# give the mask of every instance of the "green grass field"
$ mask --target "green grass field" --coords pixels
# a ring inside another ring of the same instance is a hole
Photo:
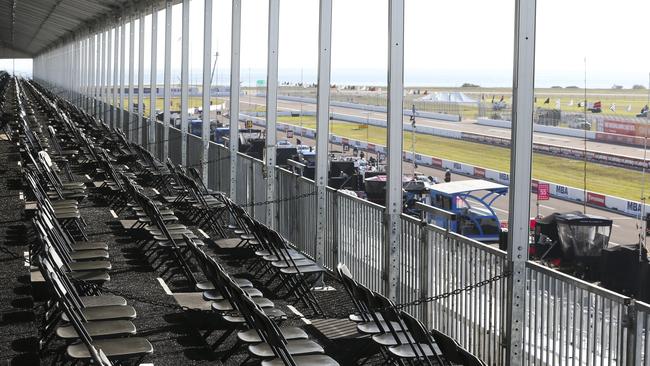
[[[457,161],[490,169],[509,172],[510,150],[505,148],[421,134],[416,134],[416,151],[422,154]],[[632,170],[591,163],[587,163],[587,189],[593,191],[634,200],[639,200],[641,191],[642,173]],[[583,186],[584,174],[584,162],[582,161],[539,154],[533,154],[533,178],[544,180],[579,188]],[[386,145],[386,129],[372,126],[360,129],[359,125],[335,120],[331,125],[331,133],[344,137]],[[292,117],[284,116],[280,121],[291,124],[298,125],[299,117]],[[411,133],[404,133],[404,148],[409,149],[411,145]],[[315,120],[308,121],[303,117],[303,127],[315,129]],[[650,191],[650,178],[646,187],[646,191]]]
[[[640,112],[641,108],[648,103],[648,91],[643,89],[587,89],[587,98],[589,102],[601,101],[603,109],[601,115],[613,115],[629,117],[633,117]],[[404,98],[404,108],[410,108],[413,103],[420,110],[431,110],[433,105],[416,101],[424,95],[412,94],[408,93],[413,90],[427,91],[431,93],[436,92],[462,92],[477,100],[484,96],[489,108],[492,97],[497,101],[503,96],[505,101],[508,105],[512,104],[510,88],[472,88],[450,87],[409,87]],[[584,99],[584,90],[579,88],[537,88],[535,92],[536,100],[535,107],[546,108],[556,108],[556,103],[559,98],[561,111],[579,113],[584,111],[577,106],[578,102]],[[386,106],[386,88],[382,86],[382,91],[373,92],[361,91],[346,91],[332,90],[331,96],[332,100],[374,105]],[[461,114],[465,119],[476,119],[479,109],[474,105],[455,105],[448,111],[440,111],[457,114]],[[311,97],[315,97],[315,89],[286,88],[281,88],[281,93]],[[611,104],[616,104],[614,113],[609,109]],[[546,98],[550,99],[548,104],[544,104]],[[573,105],[569,105],[573,99]]]

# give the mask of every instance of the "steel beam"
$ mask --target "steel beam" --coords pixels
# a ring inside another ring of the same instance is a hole
[[[188,94],[189,75],[189,0],[182,0],[182,19],[181,52],[181,114],[181,164],[185,166],[187,165],[187,142],[188,120],[188,103],[189,93]]]
[[[118,125],[118,100],[119,78],[120,67],[119,58],[120,45],[119,44],[121,26],[118,23],[115,28],[114,37],[115,48],[114,49],[114,75],[113,92],[112,127],[117,129]]]
[[[203,144],[202,161],[202,179],[209,188],[209,152],[210,130],[210,106],[211,84],[211,58],[212,52],[211,48],[212,40],[212,0],[204,0],[204,33],[203,56],[203,68],[202,91],[202,140]]]
[[[156,142],[156,111],[157,89],[157,45],[158,25],[157,27],[158,19],[158,10],[156,7],[152,7],[151,30],[151,64],[150,68],[151,72],[150,77],[150,110],[148,128],[148,150],[154,154],[157,154],[155,150]]]
[[[103,100],[105,93],[104,85],[105,83],[105,58],[106,54],[105,49],[105,31],[101,31],[99,34],[100,39],[99,48],[99,80],[98,84],[99,90],[97,103],[98,107],[97,116],[98,119],[102,120],[104,119],[103,115],[104,105]]]
[[[120,75],[119,98],[119,107],[118,111],[119,121],[119,128],[125,131],[126,129],[124,125],[125,124],[124,117],[124,99],[125,77],[125,52],[126,48],[125,46],[126,34],[125,29],[127,21],[125,17],[121,21],[120,44]]]
[[[169,135],[171,88],[171,45],[172,11],[172,5],[171,1],[167,1],[166,5],[165,20],[165,32],[164,77],[164,90],[163,123],[164,127],[163,144],[162,160],[166,161],[169,156]]]
[[[404,62],[404,0],[389,0],[389,11],[388,28],[389,34],[388,57],[388,92],[387,115],[387,150],[388,156],[385,219],[385,230],[388,253],[388,284],[387,293],[394,302],[400,298],[400,264],[402,193],[402,155],[403,133],[403,106]]]
[[[276,133],[277,111],[278,66],[279,32],[279,24],[280,0],[269,0],[268,37],[267,78],[266,105],[266,147],[265,152],[266,174],[266,200],[271,201],[275,199],[276,195]],[[275,209],[276,205],[272,203],[266,205],[266,223],[268,227],[274,227],[276,210]]]
[[[316,167],[317,211],[317,217],[316,260],[319,265],[323,265],[327,226],[327,210],[328,154],[329,122],[330,90],[331,62],[332,4],[332,0],[320,0],[319,19],[319,44],[317,102]]]
[[[127,104],[128,117],[126,122],[127,126],[125,126],[125,133],[129,141],[134,141],[133,136],[134,131],[133,130],[133,93],[135,61],[135,49],[134,45],[135,35],[135,17],[131,17],[129,21],[129,59],[128,92]]]
[[[101,31],[96,34],[96,71],[95,94],[95,98],[94,102],[95,108],[95,117],[99,119],[101,111],[101,106],[102,78],[102,42],[103,40]]]
[[[532,146],[534,102],[535,40],[536,0],[517,0],[515,11],[514,67],[513,76],[513,105],[511,139],[512,143],[511,152],[508,248],[508,263],[512,274],[508,280],[508,299],[506,316],[507,344],[507,364],[511,366],[524,365],[524,347],[526,280],[526,263],[528,256]]]
[[[230,160],[230,177],[229,194],[230,198],[233,202],[237,202],[237,155],[239,147],[239,127],[240,95],[240,65],[241,35],[241,0],[232,0],[231,40],[230,90],[230,104],[229,108],[230,120],[230,133],[229,138]]]
[[[112,28],[109,28],[107,36],[108,36],[107,49],[107,73],[106,77],[107,93],[106,98],[107,110],[105,110],[105,121],[111,126],[113,125],[112,114],[111,95],[113,94],[114,86],[112,82],[113,78],[112,60],[113,48],[113,32]]]
[[[144,13],[140,15],[139,26],[139,42],[138,75],[138,110],[137,121],[136,125],[138,126],[137,133],[137,143],[142,146],[143,138],[143,124],[144,102],[144,53],[145,17]]]

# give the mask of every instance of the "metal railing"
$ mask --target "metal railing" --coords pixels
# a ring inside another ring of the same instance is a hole
[[[634,354],[636,358],[634,363],[645,366],[650,366],[650,305],[642,302],[637,302],[634,304],[635,310],[635,348],[634,346],[635,352]]]
[[[527,282],[524,351],[524,365],[650,365],[650,306],[532,262],[527,262],[526,273]],[[401,263],[398,303],[407,303],[444,293],[489,279],[506,271],[507,256],[503,251],[402,214]],[[387,276],[384,219],[384,207],[329,188],[327,192],[327,227],[323,263],[327,269],[333,270],[339,262],[346,263],[357,281],[382,294],[387,292]],[[507,282],[496,281],[443,299],[410,306],[405,309],[417,316],[429,326],[448,334],[489,365],[505,364],[506,340]],[[316,195],[293,198],[316,190],[314,182],[282,168],[269,175],[262,161],[238,153],[237,199],[257,220],[264,221],[265,207],[246,204],[265,201],[265,189],[268,177],[277,180],[277,193],[275,229],[308,256],[316,255]],[[225,146],[209,142],[209,188],[229,192],[229,150]],[[202,142],[188,134],[188,162],[200,160]],[[170,127],[170,154],[173,161],[180,161],[180,139],[173,138],[181,132]],[[156,152],[163,151],[162,124],[156,122],[157,135]]]
[[[628,361],[628,320],[630,299],[624,296],[532,262],[527,262],[527,292],[526,311],[528,315],[525,326],[525,354],[527,365],[626,365]]]

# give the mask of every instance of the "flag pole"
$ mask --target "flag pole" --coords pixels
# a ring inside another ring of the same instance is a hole
[[[587,198],[587,127],[587,79],[587,59],[585,55],[584,60],[584,103],[583,107],[585,123],[584,134],[584,171],[583,178],[584,176],[583,187],[583,213],[586,214]]]
[[[639,239],[639,262],[643,261],[642,260],[642,253],[646,243],[646,237],[647,229],[645,220],[646,208],[645,201],[646,203],[645,192],[645,182],[646,162],[647,152],[648,124],[649,118],[650,113],[646,112],[646,125],[644,129],[644,160],[642,172],[641,202],[642,206],[640,214],[639,222],[640,226]],[[650,88],[648,91],[648,103],[650,103]],[[650,87],[650,74],[649,72],[648,77],[649,89]]]

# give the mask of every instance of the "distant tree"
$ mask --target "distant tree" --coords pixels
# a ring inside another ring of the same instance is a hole
[[[567,86],[566,89],[579,89],[579,87],[574,85],[570,86]]]
[[[614,89],[618,90],[623,89],[623,86],[622,85],[618,85],[614,84],[612,87],[612,89]]]
[[[555,85],[557,86],[551,86],[552,89],[561,89],[562,87],[563,86],[559,86]]]
[[[461,87],[466,88],[476,88],[480,87],[479,85],[471,83],[463,83],[461,86]]]
[[[633,85],[632,89],[637,90],[641,90],[646,89],[646,87],[642,85],[638,84],[634,84],[636,85]]]

